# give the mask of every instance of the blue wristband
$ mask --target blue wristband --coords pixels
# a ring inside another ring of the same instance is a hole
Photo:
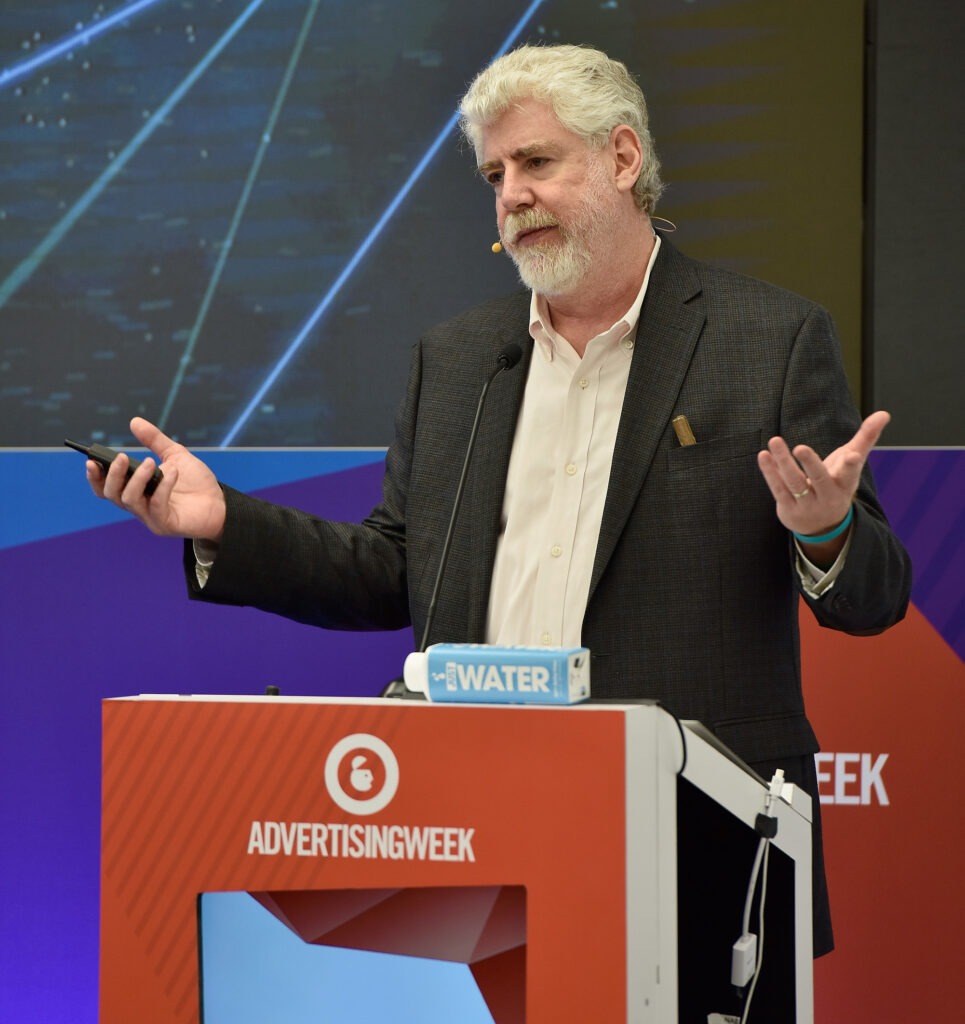
[[[845,517],[839,525],[827,533],[812,536],[804,535],[792,531],[794,537],[801,542],[811,544],[819,544],[835,539],[845,532],[851,524],[853,520],[853,505],[851,505]]]

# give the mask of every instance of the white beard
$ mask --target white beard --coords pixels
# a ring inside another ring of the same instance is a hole
[[[599,244],[612,236],[616,218],[613,187],[605,176],[599,158],[590,163],[585,192],[572,222],[564,224],[545,211],[535,209],[507,217],[504,227],[506,235],[516,234],[523,226],[555,225],[559,227],[558,237],[543,243],[509,250],[522,284],[539,294],[551,297],[570,293],[587,279]]]
[[[572,236],[563,237],[561,232],[560,242],[532,246],[512,254],[520,279],[527,288],[540,294],[552,297],[572,292],[587,276],[591,262],[590,253]]]

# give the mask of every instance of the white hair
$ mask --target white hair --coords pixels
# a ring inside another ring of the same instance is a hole
[[[554,46],[523,46],[499,58],[482,71],[470,85],[460,104],[461,131],[480,157],[483,131],[513,105],[529,98],[548,104],[564,128],[582,138],[590,148],[603,149],[614,127],[626,123],[640,139],[643,153],[643,166],[633,190],[637,206],[649,213],[653,211],[664,187],[659,174],[660,166],[649,129],[649,119],[644,95],[624,64],[595,49],[570,45]]]

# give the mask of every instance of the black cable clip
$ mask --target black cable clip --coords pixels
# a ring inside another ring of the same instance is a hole
[[[755,822],[755,829],[757,833],[766,839],[771,840],[776,836],[778,829],[778,820],[762,812],[757,814]]]

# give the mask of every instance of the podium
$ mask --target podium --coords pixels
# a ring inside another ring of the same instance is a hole
[[[683,816],[705,800],[744,836],[751,854],[734,885],[737,905],[742,905],[756,842],[753,824],[764,803],[764,786],[708,737],[652,704],[589,704],[576,707],[458,706],[402,701],[270,697],[142,696],[104,701],[103,754],[100,1019],[103,1024],[192,1024],[200,1020],[198,904],[202,892],[247,892],[306,942],[467,962],[497,1024],[558,1024],[563,1020],[666,1024],[678,1019],[678,990],[691,965],[683,928],[702,933],[700,912],[678,900],[678,884],[697,894],[707,871],[678,864],[677,839]],[[793,802],[776,801],[774,850],[785,858],[791,1005],[798,1024],[812,1022],[809,801],[797,790]],[[740,936],[740,911],[719,954],[721,970],[729,975],[730,944]],[[699,860],[707,843],[692,840]]]

